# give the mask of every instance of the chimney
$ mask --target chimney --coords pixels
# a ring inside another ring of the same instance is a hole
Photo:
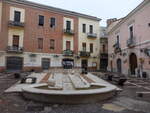
[[[108,19],[107,22],[107,27],[111,25],[109,24],[111,24],[116,21],[117,21],[117,18],[111,18],[113,19]]]

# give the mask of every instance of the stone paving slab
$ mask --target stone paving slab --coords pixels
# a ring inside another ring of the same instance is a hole
[[[136,111],[132,109],[127,109],[127,107],[125,107],[122,105],[124,101],[127,101],[126,98],[133,99],[129,102],[135,103],[137,98],[134,97],[133,93],[134,93],[140,89],[136,87],[131,89],[126,86],[122,87],[123,91],[117,96],[116,97],[109,100],[103,101],[105,102],[101,102],[90,104],[85,104],[73,105],[69,105],[59,104],[61,105],[53,104],[49,104],[49,105],[42,103],[34,102],[26,100],[25,100],[20,96],[18,94],[10,93],[12,94],[7,94],[3,93],[5,89],[9,88],[10,86],[14,84],[17,80],[10,76],[6,76],[1,76],[0,81],[0,113],[150,113],[150,111],[146,112],[140,111]],[[119,100],[121,100],[121,102],[120,102],[123,108],[126,108],[125,110],[118,112],[116,112],[104,109],[101,107],[105,104],[114,104],[118,106],[118,104],[113,103]],[[30,107],[34,106],[36,107],[41,106],[43,107],[44,105],[44,110],[43,108],[40,110],[39,111],[35,109],[28,111],[27,112],[27,107],[31,106]],[[146,99],[141,98],[140,101],[150,103],[150,99]],[[145,103],[140,106],[144,108],[146,107]],[[9,80],[9,82],[6,81]],[[124,98],[123,99],[123,100],[120,99]],[[147,107],[146,108],[147,110]]]
[[[117,98],[117,100],[113,102],[114,104],[125,107],[127,109],[128,109],[135,111],[140,111],[148,113],[150,112],[150,103],[143,101],[141,101],[129,98],[125,97],[119,97],[121,98]]]
[[[5,89],[5,93],[16,92],[22,92],[22,88],[25,87],[32,85],[30,84],[20,84],[20,81],[19,81],[16,83],[6,90]],[[37,79],[36,83],[39,83],[43,78],[45,74],[46,76],[46,73],[33,73],[28,76],[30,77],[36,77]]]
[[[117,112],[121,112],[121,111],[125,110],[125,108],[111,103],[107,104],[104,104],[102,108],[106,110]]]

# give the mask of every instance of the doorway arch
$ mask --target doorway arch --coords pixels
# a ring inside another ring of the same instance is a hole
[[[117,60],[117,71],[118,73],[122,73],[122,62],[120,58],[118,59]]]
[[[137,57],[135,53],[131,53],[129,57],[129,61],[130,71],[131,75],[135,75],[137,73],[135,71],[137,67]]]

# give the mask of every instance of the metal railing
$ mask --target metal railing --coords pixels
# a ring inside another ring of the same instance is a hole
[[[8,25],[10,26],[23,27],[25,26],[25,24],[21,22],[13,21],[9,21]]]
[[[127,42],[127,47],[131,47],[135,46],[136,42],[136,41],[135,37],[132,37],[128,39]]]
[[[90,38],[97,38],[97,34],[95,33],[87,33],[87,37]]]
[[[90,52],[84,51],[80,51],[80,57],[90,57]]]
[[[68,29],[64,29],[63,31],[65,34],[74,35],[74,30]]]
[[[7,52],[14,53],[23,53],[23,47],[10,46],[7,46]]]
[[[71,50],[64,50],[63,53],[64,56],[73,56],[74,52]]]

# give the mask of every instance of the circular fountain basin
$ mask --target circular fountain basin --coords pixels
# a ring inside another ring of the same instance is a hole
[[[55,86],[51,86],[47,85],[50,83],[43,83],[31,85],[29,87],[25,87],[21,90],[23,90],[23,94],[25,98],[30,99],[37,101],[52,103],[62,103],[69,104],[88,103],[92,103],[98,101],[104,100],[110,98],[115,94],[117,87],[91,74],[85,75],[79,75],[81,74],[76,75],[54,74],[52,78],[48,78],[51,79],[55,79]]]

